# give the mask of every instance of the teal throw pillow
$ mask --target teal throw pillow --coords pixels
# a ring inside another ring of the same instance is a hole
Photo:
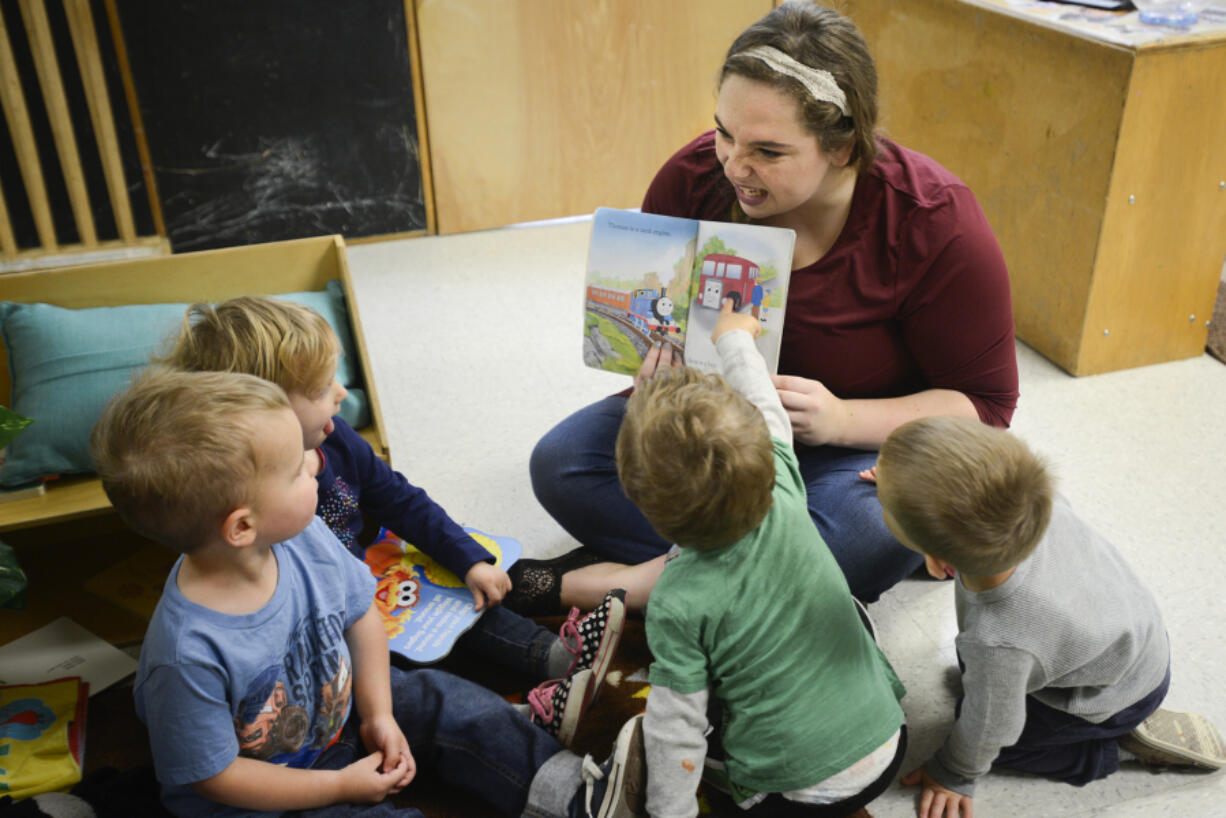
[[[35,421],[10,443],[0,474],[0,485],[11,486],[54,475],[90,473],[94,470],[89,453],[89,436],[107,401],[128,384],[135,373],[147,365],[152,355],[164,353],[178,332],[189,304],[147,304],[73,310],[42,303],[0,302],[0,329],[8,352],[12,389],[12,410]],[[364,391],[341,283],[333,280],[321,291],[280,294],[271,297],[302,304],[323,315],[340,338],[343,352],[336,377],[351,393],[339,413],[354,428],[366,427],[370,421],[369,403]]]

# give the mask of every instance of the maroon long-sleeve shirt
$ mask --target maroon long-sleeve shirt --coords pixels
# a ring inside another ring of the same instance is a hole
[[[818,380],[840,398],[880,398],[901,396],[932,388],[954,389],[968,396],[985,424],[1008,426],[1019,396],[1010,290],[1005,262],[990,226],[971,191],[949,171],[930,158],[882,138],[877,163],[858,177],[848,218],[834,245],[818,262],[792,271],[778,372]],[[641,208],[646,212],[727,222],[736,196],[716,157],[713,130],[690,142],[666,162],[650,185]]]

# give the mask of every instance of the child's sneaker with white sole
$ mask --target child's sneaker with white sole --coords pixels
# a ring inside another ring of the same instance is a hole
[[[590,700],[589,689],[593,672],[589,669],[582,669],[562,680],[545,681],[528,692],[529,719],[556,737],[563,745],[569,745],[573,739],[577,728]]]
[[[622,633],[626,616],[625,589],[613,589],[607,593],[600,605],[581,619],[578,608],[572,608],[568,617],[559,630],[559,636],[566,648],[573,656],[567,676],[583,669],[592,669],[593,679],[589,691],[589,700],[594,699],[611,663]]]
[[[639,818],[646,815],[646,763],[642,727],[643,715],[639,714],[629,720],[621,729],[609,758],[602,764],[597,765],[590,755],[584,758],[580,796],[584,810],[581,814],[587,818]]]
[[[1196,714],[1159,709],[1119,741],[1120,748],[1132,753],[1143,764],[1161,767],[1198,767],[1206,769],[1218,769],[1226,765],[1226,746],[1217,730],[1205,717]]]

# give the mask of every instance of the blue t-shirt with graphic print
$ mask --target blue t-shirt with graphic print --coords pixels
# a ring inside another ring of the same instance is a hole
[[[316,517],[302,533],[273,547],[278,569],[277,586],[270,601],[256,612],[242,615],[224,614],[187,600],[176,586],[181,557],[170,573],[144,641],[134,689],[137,714],[148,728],[155,768],[165,805],[178,816],[223,816],[260,814],[228,807],[197,796],[189,785],[221,773],[239,754],[293,767],[310,767],[322,751],[336,739],[350,712],[353,686],[352,665],[344,634],[372,605],[375,581],[364,564],[353,559],[321,520]]]

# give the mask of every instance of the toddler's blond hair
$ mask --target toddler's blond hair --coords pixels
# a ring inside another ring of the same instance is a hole
[[[213,372],[185,372],[157,366],[149,368],[107,406],[91,435],[91,453],[106,494],[123,521],[139,533],[178,551],[191,552],[219,530],[222,522],[235,509],[250,501],[256,477],[274,458],[255,437],[255,424],[260,414],[291,408],[285,392],[277,385],[249,374]]]
[[[683,367],[674,367],[640,383],[629,399],[616,443],[616,459],[620,480],[625,492],[661,536],[684,547],[717,548],[736,542],[759,525],[771,507],[775,476],[774,452],[769,433],[760,411],[718,376]]]
[[[1015,435],[968,418],[932,417],[915,420],[898,427],[882,445],[878,461],[880,497],[883,505],[911,541],[923,552],[944,561],[968,575],[988,576],[1010,569],[1026,559],[1041,540],[1050,519],[1053,491],[1052,480],[1043,462]]]
[[[260,296],[242,296],[214,305],[194,303],[187,311],[180,334],[171,351],[159,362],[175,368],[191,371],[223,371],[250,374],[275,383],[290,393],[313,394],[328,383],[334,374],[340,347],[338,338],[326,319],[305,306]]]

